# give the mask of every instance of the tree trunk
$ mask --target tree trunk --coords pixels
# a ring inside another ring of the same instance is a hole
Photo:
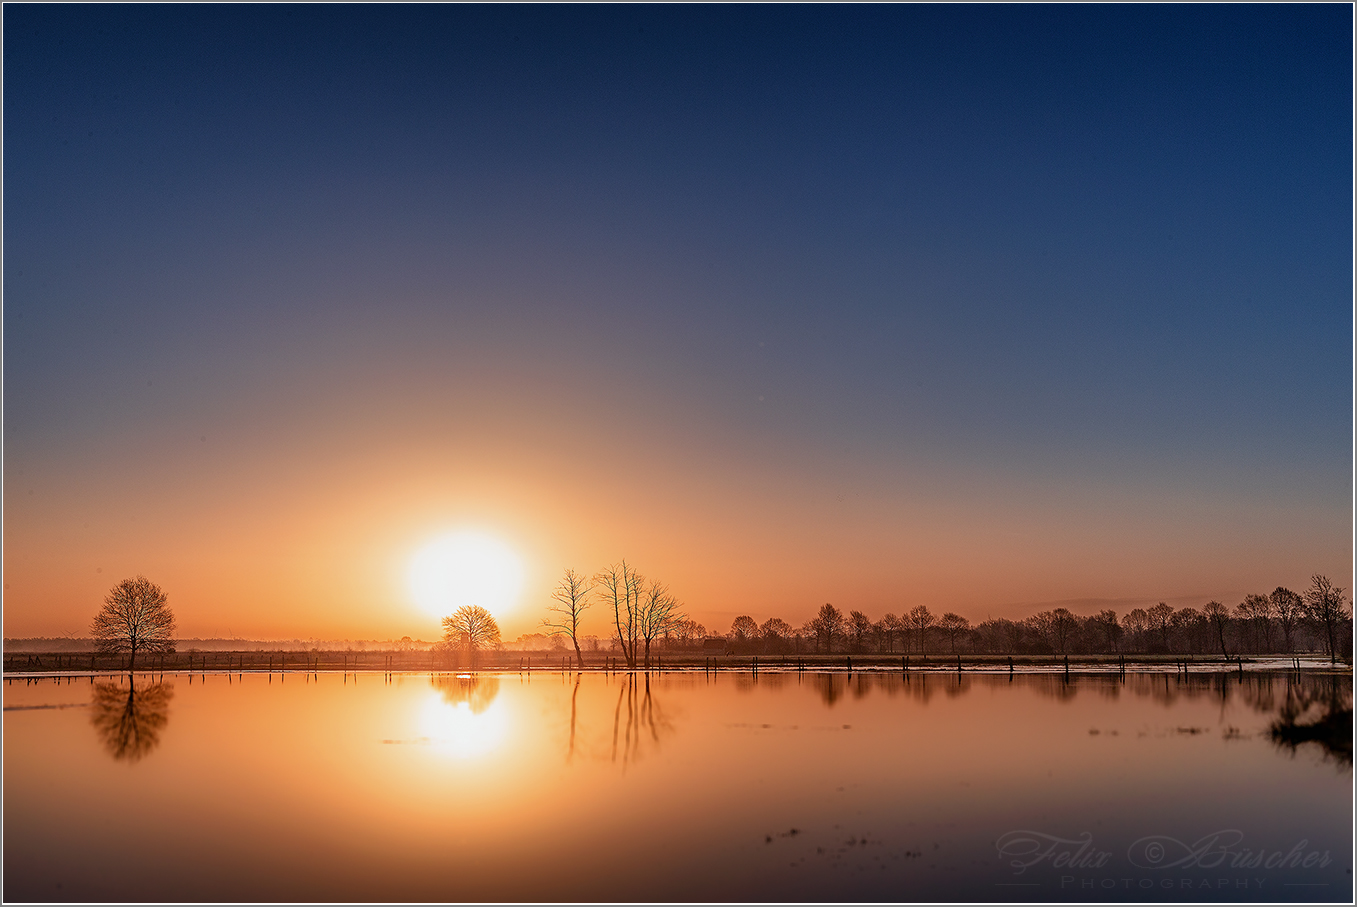
[[[584,668],[584,664],[581,651],[577,640],[572,635],[572,642],[574,646],[577,658],[578,667],[582,670]]]

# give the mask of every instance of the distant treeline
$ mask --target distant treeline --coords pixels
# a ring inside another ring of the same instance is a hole
[[[180,639],[175,641],[175,650],[179,652],[232,652],[255,651],[259,652],[362,651],[384,652],[426,650],[433,644],[423,640],[414,640],[407,636],[400,639],[378,640],[322,640],[318,638],[281,640],[259,640],[224,638],[200,638]],[[5,653],[45,653],[90,652],[95,642],[89,637],[30,637],[26,638],[5,638],[3,644]]]
[[[1065,608],[1049,609],[1019,620],[997,618],[972,625],[968,619],[950,611],[938,616],[922,604],[899,616],[889,613],[875,620],[857,609],[845,614],[831,604],[823,605],[815,617],[797,629],[776,616],[758,624],[751,616],[736,617],[729,632],[717,635],[733,654],[844,653],[1083,655],[1104,654],[1221,655],[1228,656],[1320,651],[1331,657],[1351,658],[1353,627],[1345,591],[1317,574],[1303,594],[1279,587],[1269,594],[1250,595],[1232,607],[1213,601],[1201,606],[1176,609],[1162,602],[1148,608],[1136,608],[1119,617],[1114,610],[1104,609],[1091,616],[1077,615]],[[675,647],[684,648],[686,640],[674,639]]]

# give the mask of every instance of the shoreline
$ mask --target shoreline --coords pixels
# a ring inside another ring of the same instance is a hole
[[[216,653],[227,658],[209,659],[199,655],[183,656],[195,663],[149,664],[130,673],[141,676],[270,675],[411,675],[468,676],[472,675],[593,674],[860,674],[1005,675],[1231,674],[1286,673],[1351,675],[1353,668],[1348,662],[1333,663],[1325,656],[1261,656],[1234,658],[1131,656],[1122,659],[1106,656],[1055,658],[1048,656],[931,656],[778,656],[671,656],[629,671],[618,659],[579,668],[573,664],[529,656],[488,659],[474,669],[446,663],[434,664],[432,659],[403,659],[382,664],[344,663],[343,653],[326,652],[298,654],[273,664],[259,664],[258,652]],[[36,663],[6,667],[1,675],[8,683],[15,679],[121,677],[130,672],[113,664],[90,669],[49,667]]]

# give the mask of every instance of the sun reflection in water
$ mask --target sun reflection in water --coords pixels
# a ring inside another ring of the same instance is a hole
[[[499,678],[468,675],[434,678],[433,685],[437,692],[429,696],[422,709],[420,719],[421,735],[440,752],[460,758],[477,758],[498,749],[507,736],[510,724],[508,711],[504,704],[495,701],[499,686]]]

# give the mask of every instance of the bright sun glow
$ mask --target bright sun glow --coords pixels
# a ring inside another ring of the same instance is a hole
[[[479,605],[499,619],[516,604],[523,585],[524,573],[522,562],[512,550],[494,538],[475,532],[461,532],[439,538],[427,545],[414,556],[409,569],[409,582],[415,601],[434,616],[444,617],[465,605]]]
[[[458,757],[469,758],[479,756],[495,750],[503,740],[508,729],[508,715],[501,703],[493,703],[478,713],[468,701],[451,704],[435,693],[426,700],[420,719],[422,734],[438,750]]]

